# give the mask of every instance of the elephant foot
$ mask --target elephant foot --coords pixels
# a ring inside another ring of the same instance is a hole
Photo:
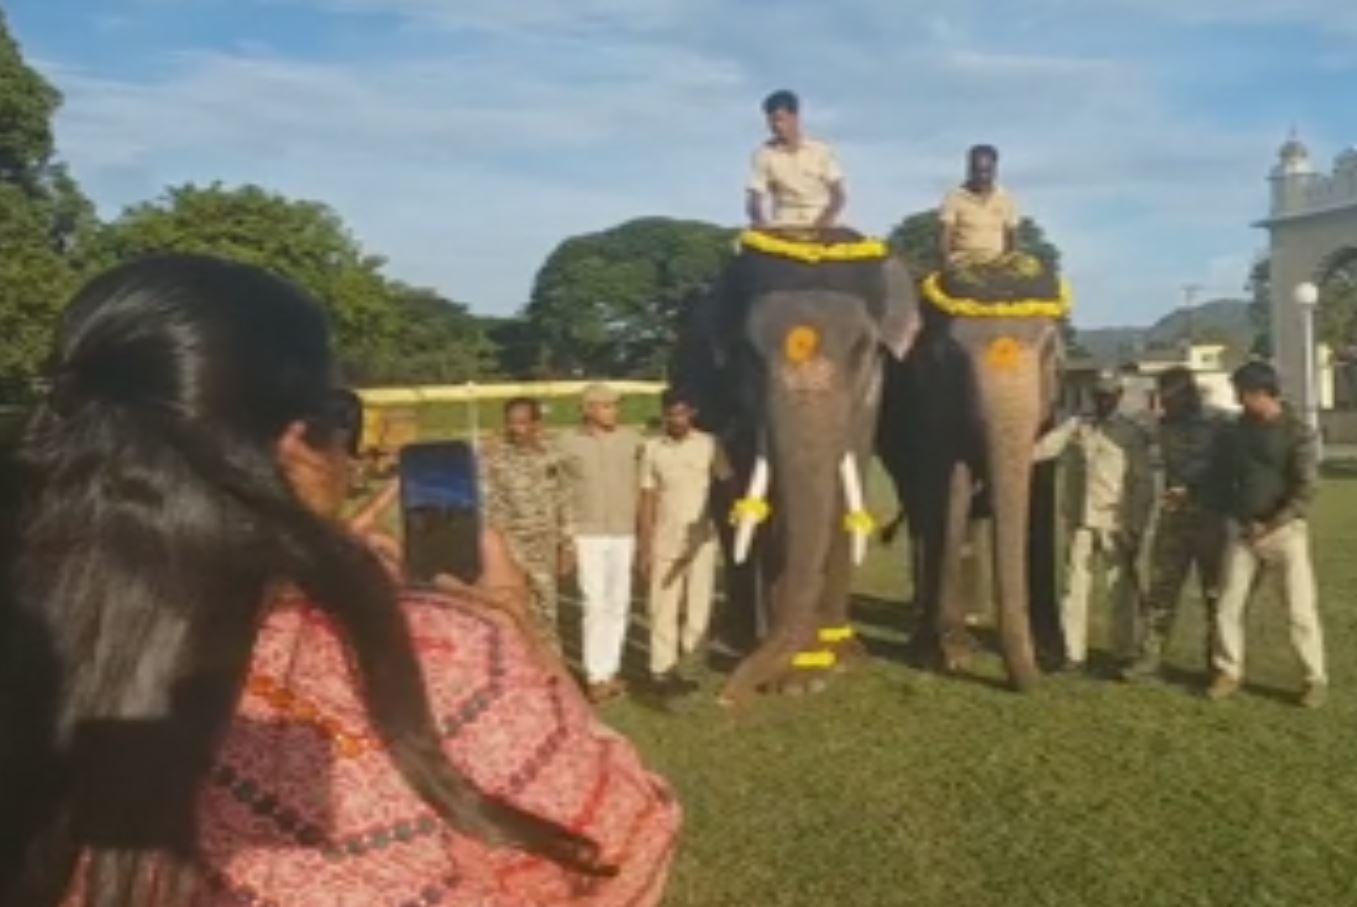
[[[856,663],[865,660],[869,654],[865,646],[860,640],[851,626],[824,628],[819,631],[819,642],[833,657],[833,664],[831,669],[837,673],[845,672]]]
[[[737,711],[748,706],[754,698],[755,692],[742,685],[726,684],[717,697],[717,705],[728,711]]]
[[[813,669],[798,669],[794,668],[776,684],[777,693],[792,698],[801,698],[825,692],[829,685],[829,678],[824,670]]]
[[[1024,672],[1016,675],[1010,678],[1010,684],[1015,693],[1026,694],[1033,692],[1037,688],[1039,680],[1039,675],[1035,672],[1028,673]]]
[[[980,648],[979,644],[973,635],[963,629],[958,629],[946,634],[940,643],[942,670],[946,673],[956,673],[964,669],[965,664]]]

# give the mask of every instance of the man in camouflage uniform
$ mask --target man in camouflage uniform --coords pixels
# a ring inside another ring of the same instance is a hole
[[[1157,389],[1163,415],[1157,432],[1163,471],[1163,489],[1158,526],[1151,554],[1151,580],[1143,611],[1144,631],[1140,656],[1125,674],[1128,680],[1146,679],[1160,671],[1162,654],[1176,616],[1183,587],[1195,566],[1205,607],[1204,646],[1208,668],[1213,654],[1211,643],[1220,588],[1221,561],[1225,543],[1225,524],[1210,499],[1210,465],[1223,429],[1229,424],[1227,415],[1205,409],[1200,390],[1191,371],[1181,366],[1165,372],[1157,378]]]
[[[506,403],[504,436],[485,445],[480,457],[485,523],[503,534],[514,557],[526,574],[532,597],[532,615],[543,640],[559,651],[558,606],[558,579],[573,568],[573,525],[570,493],[558,454],[547,445],[542,436],[542,410],[538,401],[528,398],[517,398]]]

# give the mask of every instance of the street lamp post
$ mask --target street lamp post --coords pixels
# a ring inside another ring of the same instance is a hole
[[[1323,460],[1323,450],[1320,420],[1319,384],[1317,372],[1317,355],[1315,335],[1315,316],[1320,294],[1318,288],[1314,283],[1307,281],[1298,285],[1294,292],[1294,301],[1301,311],[1303,334],[1304,401],[1306,419],[1316,438],[1318,460]]]

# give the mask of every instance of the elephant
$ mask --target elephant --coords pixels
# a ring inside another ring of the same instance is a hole
[[[962,595],[961,556],[970,520],[987,517],[992,526],[993,582],[1001,650],[1011,684],[1020,691],[1032,688],[1039,674],[1034,635],[1048,654],[1061,644],[1054,588],[1054,485],[1050,466],[1035,466],[1032,453],[1039,434],[1052,423],[1063,347],[1056,318],[1030,315],[953,315],[926,303],[921,333],[904,360],[888,365],[877,449],[898,490],[909,527],[916,601],[923,614],[914,646],[949,670],[957,668],[970,647]]]
[[[763,689],[798,690],[817,685],[827,670],[856,651],[847,615],[853,560],[862,558],[871,529],[862,499],[865,469],[873,458],[885,359],[903,359],[921,326],[914,284],[902,262],[888,257],[884,246],[841,233],[818,236],[812,247],[866,248],[872,253],[861,260],[809,262],[744,248],[683,325],[670,381],[698,388],[703,424],[719,436],[734,468],[739,496],[726,494],[727,513],[733,496],[740,527],[725,531],[729,588],[753,594],[755,602],[740,601],[741,641],[753,643],[724,685],[722,701],[739,705]],[[757,634],[750,618],[756,609],[765,617],[766,632]]]

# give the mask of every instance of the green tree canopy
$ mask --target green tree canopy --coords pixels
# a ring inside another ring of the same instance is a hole
[[[173,251],[213,255],[265,268],[295,281],[326,305],[332,316],[341,357],[350,372],[369,370],[373,363],[390,362],[396,353],[395,338],[400,328],[395,292],[381,273],[383,259],[365,254],[334,212],[322,203],[289,199],[252,185],[238,188],[185,186],[169,189],[160,199],[132,207],[103,231],[100,251],[102,259],[118,262],[150,254]]]
[[[540,269],[526,314],[541,343],[542,365],[552,374],[594,373],[619,377],[661,375],[679,309],[688,301],[715,281],[731,253],[734,231],[713,224],[654,217],[634,220],[603,232],[569,238],[559,245]]]
[[[52,119],[61,103],[60,93],[25,61],[0,12],[0,329],[5,341],[0,347],[0,395],[11,397],[25,394],[49,349],[51,332],[61,306],[88,263],[89,242],[97,225],[93,208],[55,156]]]
[[[491,360],[484,333],[465,307],[449,301],[434,291],[393,282],[383,275],[384,259],[366,253],[333,210],[319,202],[290,199],[255,186],[233,187],[188,185],[169,189],[160,200],[132,207],[103,231],[100,253],[106,261],[121,261],[148,254],[170,251],[209,254],[265,268],[297,282],[325,305],[332,316],[340,358],[349,380],[365,383],[437,383],[466,381],[481,373]]]
[[[1252,267],[1246,288],[1250,300],[1249,307],[1250,321],[1256,332],[1254,342],[1249,353],[1262,358],[1270,358],[1273,350],[1271,315],[1271,267],[1269,257],[1258,258]]]
[[[386,358],[364,363],[356,377],[367,383],[400,384],[454,384],[482,378],[496,371],[495,351],[480,322],[464,305],[446,299],[433,290],[396,284],[391,288],[395,310],[395,331],[390,345],[393,352]]]

